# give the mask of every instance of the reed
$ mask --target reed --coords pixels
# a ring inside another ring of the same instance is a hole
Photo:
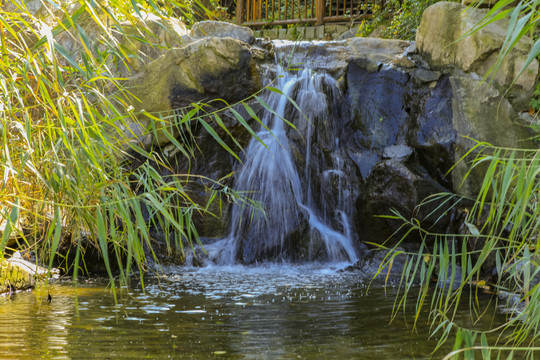
[[[174,115],[158,113],[135,114],[131,105],[136,99],[122,86],[129,76],[130,64],[141,55],[120,43],[117,34],[154,47],[161,46],[144,20],[143,12],[165,18],[172,14],[179,14],[186,23],[192,22],[191,2],[119,0],[99,1],[36,1],[8,0],[0,8],[0,31],[2,60],[0,64],[0,221],[7,220],[7,228],[0,242],[3,257],[7,249],[9,234],[18,230],[18,242],[35,254],[38,261],[50,266],[60,260],[64,269],[72,273],[75,280],[85,269],[85,253],[91,249],[99,251],[111,280],[117,276],[121,284],[126,284],[134,269],[143,274],[148,270],[147,254],[158,262],[149,228],[159,225],[165,233],[166,249],[181,258],[199,241],[192,217],[198,213],[207,213],[211,202],[224,198],[249,204],[248,200],[216,179],[211,179],[209,203],[195,203],[185,188],[193,178],[186,173],[164,178],[149,163],[155,163],[165,168],[171,167],[154,147],[143,146],[131,129],[144,117],[143,137],[157,132],[164,133],[189,163],[199,153],[190,129],[198,123],[235,158],[243,149],[233,138],[234,148],[229,148],[214,128],[224,127],[221,115],[211,104],[197,103],[176,111]],[[238,114],[238,122],[254,133],[246,121]],[[42,9],[36,13],[29,6],[38,3]],[[254,114],[247,103],[242,104],[249,112]]]

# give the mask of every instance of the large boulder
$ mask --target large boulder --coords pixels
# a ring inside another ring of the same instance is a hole
[[[454,65],[466,72],[475,72],[482,76],[488,73],[494,64],[503,45],[507,34],[508,19],[501,19],[465,36],[486,14],[488,10],[468,8],[462,4],[447,2],[438,2],[425,10],[416,37],[416,42],[418,49],[434,67],[443,67],[449,65]],[[516,78],[525,63],[532,44],[531,40],[523,37],[507,55],[494,77],[495,82],[504,88],[510,87],[515,80],[515,87],[528,93],[533,91],[538,71],[538,63],[535,59],[520,76]],[[526,105],[527,96],[518,94],[517,105],[521,107]]]
[[[453,191],[460,194],[475,197],[480,188],[484,175],[483,168],[479,167],[469,173],[472,154],[464,161],[457,162],[479,141],[489,143],[495,146],[533,148],[534,144],[528,140],[532,135],[528,129],[517,122],[518,116],[510,103],[492,84],[470,76],[456,74],[442,79],[425,100],[423,108],[416,118],[415,123],[409,130],[409,143],[416,148],[425,166],[433,177]],[[446,174],[456,162],[449,179]]]
[[[189,33],[185,24],[180,20],[176,18],[159,17],[152,14],[143,12],[141,18],[136,18],[135,22],[122,24],[122,33],[116,31],[115,35],[128,55],[127,61],[129,65],[127,69],[119,69],[126,73],[143,71],[146,65],[160,56],[170,49],[176,47],[181,47],[192,41],[188,35]]]
[[[490,143],[496,146],[507,147],[534,148],[534,144],[528,139],[533,135],[528,129],[517,122],[518,116],[510,103],[495,87],[484,81],[466,76],[451,76],[450,80],[453,96],[452,105],[453,115],[452,124],[458,135],[455,142],[455,153],[454,162],[458,162],[476,143],[475,140]],[[476,195],[479,191],[485,175],[485,168],[476,168],[467,178],[465,182],[462,181],[469,170],[470,157],[465,161],[459,162],[452,172],[454,191],[466,195]]]
[[[236,25],[231,23],[208,20],[194,24],[191,31],[191,36],[195,38],[212,37],[218,37],[223,38],[228,37],[239,40],[251,45],[254,43],[255,39],[253,31],[247,27]]]
[[[135,113],[143,110],[149,113],[160,113],[172,116],[174,110],[201,100],[223,99],[230,103],[239,101],[259,90],[261,86],[258,72],[250,51],[250,47],[245,43],[235,39],[210,37],[198,40],[183,47],[172,49],[148,65],[146,71],[134,77],[126,83],[125,87],[133,94],[136,100],[133,105]],[[166,144],[170,140],[160,132],[154,142],[161,145]],[[144,129],[148,124],[143,115],[140,124],[143,129],[139,132],[144,134]]]

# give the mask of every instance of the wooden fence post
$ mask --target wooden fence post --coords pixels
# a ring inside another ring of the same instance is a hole
[[[241,25],[243,21],[244,2],[244,0],[237,0],[236,17],[236,23],[239,25]]]
[[[316,25],[323,25],[324,21],[325,9],[325,0],[316,0],[316,18],[317,20]],[[238,0],[240,1],[242,0]]]

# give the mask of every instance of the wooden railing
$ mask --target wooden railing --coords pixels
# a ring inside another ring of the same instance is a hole
[[[237,24],[251,26],[255,27],[269,25],[279,25],[309,23],[320,25],[330,22],[338,22],[369,17],[374,6],[384,7],[384,0],[237,0],[237,9],[236,20]]]

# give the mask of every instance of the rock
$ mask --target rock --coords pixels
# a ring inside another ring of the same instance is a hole
[[[152,113],[158,112],[165,113],[178,108],[186,106],[193,102],[220,98],[232,103],[242,100],[260,89],[261,85],[255,62],[252,57],[249,46],[243,42],[234,39],[210,37],[199,40],[180,48],[172,49],[148,65],[146,71],[130,79],[125,85],[139,101],[133,104],[135,112],[143,110]],[[159,133],[157,139],[152,140],[158,144],[163,145],[170,141],[167,137]],[[143,129],[147,126],[147,121],[141,116],[141,125]]]
[[[3,9],[7,12],[21,12],[26,14],[30,14],[35,17],[42,19],[50,16],[50,12],[54,13],[58,15],[62,11],[62,7],[71,6],[72,1],[62,0],[52,0],[48,1],[36,0],[14,0],[9,1],[2,5],[6,9]],[[20,8],[25,10],[19,10]]]
[[[437,72],[419,68],[420,69],[415,69],[414,73],[413,74],[414,80],[417,85],[419,85],[423,83],[429,83],[435,81],[437,81],[440,77],[441,76],[440,72]]]
[[[402,54],[390,63],[398,68],[402,68],[409,69],[416,67],[416,63],[411,60],[404,54]]]
[[[399,281],[404,269],[407,264],[407,250],[401,247],[397,247],[391,251],[378,249],[371,250],[362,258],[352,265],[349,266],[341,271],[360,271],[369,278],[374,278],[377,274],[380,279],[384,279],[384,281]],[[391,266],[388,265],[391,259]],[[381,267],[384,262],[385,266],[381,268]]]
[[[391,145],[393,146],[386,147],[383,151],[383,159],[399,159],[406,160],[413,154],[413,150],[411,147],[404,145]]]
[[[349,30],[349,26],[340,24],[334,24],[330,23],[325,25],[325,37],[328,39],[336,39],[340,38],[340,35]]]
[[[438,2],[425,10],[416,37],[416,42],[418,49],[430,62],[432,66],[439,67],[454,65],[466,72],[475,72],[483,77],[495,63],[499,52],[505,40],[508,26],[508,20],[503,19],[491,24],[457,41],[464,35],[472,29],[483,17],[488,10],[468,8],[460,4],[448,2]],[[504,88],[510,87],[521,69],[527,58],[532,43],[530,39],[525,38],[518,42],[505,58],[494,78],[495,82]],[[515,86],[526,92],[531,92],[534,88],[538,71],[538,61],[535,59],[515,82]],[[519,102],[518,106],[525,106]]]
[[[145,65],[156,59],[170,49],[174,47],[181,47],[194,40],[189,38],[186,26],[183,22],[175,18],[164,18],[151,14],[142,12],[143,18],[137,18],[137,23],[122,23],[123,34],[117,34],[117,38],[121,43],[126,52],[134,56],[128,58],[129,66],[129,71],[124,71],[125,74],[141,72],[145,69]],[[141,31],[142,25],[148,28],[148,31]],[[139,41],[142,37],[146,41]]]
[[[428,172],[432,178],[450,190],[452,189],[452,179],[448,172],[454,164],[454,144],[458,136],[457,132],[453,126],[453,94],[449,79],[445,77],[438,82],[436,87],[430,91],[423,101],[423,105],[414,120],[408,128],[407,143],[414,148],[419,157],[420,162]]]
[[[349,89],[348,96],[351,108],[351,127],[355,132],[355,140],[363,149],[380,149],[403,142],[406,126],[409,119],[411,110],[407,104],[411,96],[408,89],[408,75],[398,70],[389,69],[378,72],[371,72],[365,69],[365,62],[363,61],[355,60],[350,63],[347,75],[347,81]]]
[[[368,36],[368,37],[373,38],[383,38],[386,27],[387,26],[381,25],[380,25],[374,29]]]
[[[344,32],[339,36],[337,40],[344,40],[356,37],[357,34],[359,29],[359,26],[355,26],[350,29]]]
[[[423,109],[417,117],[415,126],[411,127],[408,142],[418,151],[421,161],[433,178],[455,192],[467,196],[476,196],[484,177],[483,168],[478,168],[472,171],[464,183],[464,177],[470,171],[467,162],[460,162],[453,170],[450,176],[445,175],[475,144],[474,139],[487,142],[497,146],[534,148],[534,144],[527,140],[532,134],[528,129],[517,122],[518,116],[510,103],[493,85],[470,76],[458,74],[443,78],[425,100]]]
[[[518,116],[509,101],[504,98],[497,89],[488,83],[466,76],[451,76],[450,81],[453,95],[452,104],[453,115],[452,124],[458,135],[455,142],[455,151],[454,162],[458,161],[476,143],[467,138],[488,142],[496,146],[509,147],[535,148],[534,144],[528,139],[532,135],[527,128],[519,125],[516,121]],[[455,192],[465,195],[474,196],[478,192],[483,181],[485,168],[481,167],[475,169],[467,178],[466,182],[462,184],[464,176],[470,170],[466,162],[460,162],[452,172],[452,179]]]
[[[22,258],[19,252],[17,252],[9,259],[4,259],[0,260],[0,294],[11,293],[15,291],[29,289],[35,286],[37,281],[46,279],[48,278],[57,279],[61,273],[56,269],[52,269],[50,270],[36,265]]]
[[[356,205],[357,209],[357,218],[356,222],[357,230],[363,239],[373,242],[383,243],[403,225],[402,221],[376,216],[379,215],[390,215],[390,209],[396,210],[406,218],[413,216],[415,207],[427,196],[444,190],[441,186],[427,176],[412,163],[412,166],[400,159],[391,159],[382,161],[375,166],[365,184],[363,196],[359,197]],[[425,208],[425,213],[414,215],[419,219],[424,220],[430,209]],[[426,219],[424,223],[426,227],[433,226],[432,219]],[[391,240],[398,241],[400,233]]]
[[[255,39],[253,32],[250,28],[236,25],[231,23],[210,20],[199,22],[193,25],[191,32],[191,36],[195,38],[212,37],[216,37],[223,38],[227,37],[239,40],[251,45],[254,43]]]
[[[282,44],[277,50],[281,53],[291,55],[282,57],[286,65],[309,64],[310,68],[327,72],[331,74],[336,78],[341,78],[346,72],[349,62],[353,60],[364,59],[370,62],[378,65],[383,64],[389,64],[405,51],[411,44],[407,41],[355,37],[342,41],[338,41],[319,43],[313,43],[305,42],[297,44],[290,43]]]
[[[452,291],[456,291],[462,284],[462,271],[460,265],[450,265],[445,269],[438,269],[438,273],[437,286],[443,290],[447,291],[451,284],[452,286]],[[453,275],[454,279],[451,279]]]
[[[272,61],[275,59],[275,55],[274,50],[275,52],[274,44],[271,40],[264,38],[257,38],[251,48],[254,58],[260,61]]]
[[[478,0],[462,0],[461,3],[462,5],[467,6],[477,6],[483,8],[490,8],[498,2],[497,0],[482,0],[479,4]]]

